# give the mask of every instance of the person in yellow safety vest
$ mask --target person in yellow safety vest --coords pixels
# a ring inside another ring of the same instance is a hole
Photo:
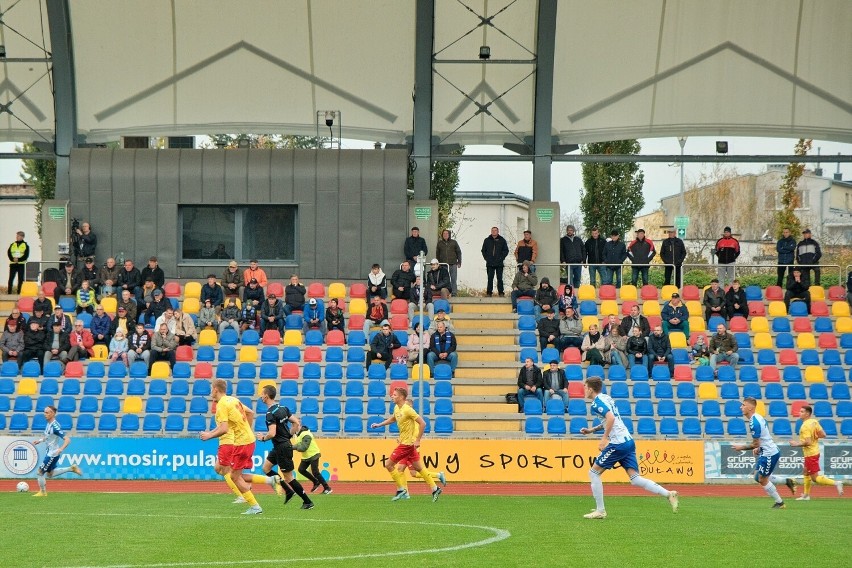
[[[16,234],[16,240],[9,247],[7,251],[7,256],[10,262],[9,271],[9,278],[8,282],[7,293],[12,294],[12,288],[16,274],[17,276],[17,294],[20,295],[23,283],[25,279],[25,268],[30,250],[28,244],[24,241],[25,233],[19,230]]]
[[[313,493],[321,486],[323,487],[323,494],[331,494],[333,490],[320,472],[318,466],[321,455],[320,450],[313,433],[307,427],[303,426],[294,438],[293,449],[302,453],[302,460],[298,468],[298,472],[314,484],[310,492]]]

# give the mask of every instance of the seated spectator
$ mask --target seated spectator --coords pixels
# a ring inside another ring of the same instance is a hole
[[[454,374],[458,361],[457,346],[457,342],[453,333],[447,330],[443,323],[439,323],[437,327],[436,333],[431,336],[430,343],[430,350],[427,356],[427,363],[434,373],[435,366],[442,362],[448,362]]]
[[[64,311],[61,305],[57,305],[54,310],[52,316],[49,316],[49,322],[46,328],[51,329],[54,323],[59,323],[61,331],[65,333],[70,333],[72,326],[70,317],[64,314]]]
[[[569,397],[567,387],[567,381],[565,375],[564,370],[559,368],[557,359],[549,361],[549,368],[545,370],[542,379],[543,402],[545,406],[548,399],[561,399],[566,412],[569,402]]]
[[[555,311],[551,308],[542,313],[544,315],[537,323],[537,327],[540,344],[540,348],[542,351],[546,348],[548,344],[552,344],[560,349],[560,320],[555,318]]]
[[[4,325],[4,331],[9,330],[9,323],[12,321],[16,322],[18,331],[23,333],[26,328],[26,320],[23,316],[20,311],[17,307],[13,307]]]
[[[109,362],[112,363],[121,360],[128,367],[128,342],[124,332],[119,329],[111,339],[109,349]]]
[[[419,312],[419,306],[421,291],[423,294],[424,313],[427,313],[431,319],[434,315],[434,310],[433,297],[431,289],[427,287],[423,288],[420,276],[416,276],[413,284],[410,288],[408,297],[409,305],[408,312],[409,320],[412,320],[415,314]]]
[[[141,291],[143,282],[141,274],[139,270],[135,268],[132,260],[128,259],[124,263],[123,267],[119,272],[117,284],[118,290],[124,291],[128,291],[138,302],[142,301]]]
[[[305,286],[300,283],[297,275],[293,274],[290,279],[290,283],[285,288],[285,295],[283,309],[285,315],[290,316],[294,310],[299,311],[303,310],[305,299],[306,290]]]
[[[127,314],[127,310],[123,307],[119,307],[116,316],[112,321],[110,329],[110,339],[114,336],[117,330],[120,330],[124,333],[125,337],[135,328],[135,320]]]
[[[252,279],[256,280],[259,286],[265,289],[268,284],[267,276],[264,270],[260,268],[256,259],[251,259],[248,267],[243,273],[243,281],[246,286],[248,286]]]
[[[156,286],[152,278],[148,277],[144,282],[142,288],[142,301],[137,304],[137,311],[138,319],[142,319],[143,314],[147,310],[154,298],[153,294],[155,290],[160,290]]]
[[[198,315],[196,327],[199,334],[202,330],[211,329],[218,334],[218,329],[219,319],[217,316],[217,310],[213,305],[210,298],[206,298],[200,310]]]
[[[243,305],[249,304],[254,306],[258,311],[265,300],[264,289],[260,287],[258,281],[255,279],[251,279],[249,283],[243,290]]]
[[[239,334],[241,330],[240,325],[240,317],[241,313],[236,303],[236,298],[233,296],[229,296],[226,300],[225,306],[220,314],[221,320],[218,326],[218,334],[220,335],[225,329],[230,328],[234,329]]]
[[[383,363],[387,369],[392,361],[392,351],[402,346],[400,342],[392,332],[389,324],[386,321],[382,326],[381,331],[372,338],[369,345],[370,349],[366,356],[366,365],[368,369],[372,361],[376,360]]]
[[[626,348],[629,364],[631,370],[637,365],[642,366],[647,368],[648,364],[648,346],[646,338],[642,336],[641,328],[637,327],[632,327],[632,334],[627,340]]]
[[[726,320],[726,300],[724,290],[720,287],[718,278],[711,279],[711,286],[705,291],[703,299],[703,304],[705,308],[705,320],[709,322],[711,316],[719,316]]]
[[[36,360],[39,364],[43,375],[44,358],[46,353],[50,351],[51,347],[51,339],[52,331],[44,329],[40,326],[39,322],[32,319],[29,322],[29,327],[24,333],[24,348],[17,358],[19,367],[22,368],[24,364],[30,360]]]
[[[176,328],[176,320],[174,316],[175,314],[173,309],[170,305],[166,310],[155,322],[154,327],[155,330],[159,330],[161,324],[166,323],[169,333],[173,335]]]
[[[610,358],[610,364],[614,366],[629,367],[629,359],[627,353],[627,344],[628,338],[621,334],[620,328],[617,326],[612,326],[610,335],[608,337],[611,343]]]
[[[430,334],[434,334],[437,330],[438,323],[443,323],[446,327],[446,329],[452,332],[455,332],[454,327],[450,318],[446,313],[445,309],[439,309],[430,323],[428,330]]]
[[[731,286],[725,294],[726,315],[729,319],[737,315],[748,319],[749,313],[749,309],[745,291],[741,286],[738,279],[734,279]]]
[[[243,332],[249,329],[255,330],[260,328],[260,312],[257,306],[255,306],[251,301],[243,304],[240,320],[240,327],[242,332]]]
[[[426,362],[428,353],[431,346],[429,331],[421,333],[421,326],[419,322],[409,333],[407,346],[408,352],[408,363],[417,363],[420,359],[420,352],[423,351],[423,361]]]
[[[648,320],[645,316],[640,314],[638,305],[633,305],[630,310],[629,315],[623,318],[619,325],[621,334],[629,339],[629,338],[633,336],[633,329],[636,328],[640,329],[641,335],[645,339],[650,333],[650,325]]]
[[[564,315],[559,319],[559,333],[560,337],[557,347],[560,352],[564,351],[567,347],[575,347],[579,349],[582,345],[583,338],[582,333],[582,323],[577,316],[573,308],[568,306],[565,311]]]
[[[598,324],[591,324],[588,332],[583,339],[580,349],[582,354],[582,359],[593,365],[608,365],[611,360],[610,352],[611,348],[611,343],[609,338],[602,335],[598,328]]]
[[[93,353],[94,338],[91,332],[85,328],[82,320],[76,320],[74,326],[74,328],[69,337],[71,347],[68,352],[67,361],[75,361],[91,357]]]
[[[517,400],[518,398],[518,411],[523,413],[524,402],[527,397],[532,397],[538,399],[544,407],[543,382],[542,371],[535,365],[531,357],[525,358],[524,366],[519,371],[517,383],[518,389]]]
[[[433,258],[430,263],[430,268],[426,271],[425,278],[425,285],[430,290],[433,297],[439,296],[443,299],[448,300],[452,293],[450,276],[447,267],[439,264],[437,258]]]
[[[174,334],[180,345],[193,345],[197,340],[198,335],[197,334],[196,326],[191,316],[180,310],[174,310],[175,329]]]
[[[262,333],[269,329],[277,329],[283,337],[285,326],[285,316],[286,306],[277,298],[275,294],[269,294],[266,301],[262,304],[260,312],[261,332]]]
[[[558,310],[558,303],[557,292],[550,284],[549,278],[542,276],[539,287],[535,294],[535,306],[534,306],[536,321],[542,318],[542,313],[548,310]]]
[[[60,277],[54,292],[54,299],[57,304],[61,296],[75,296],[77,291],[80,287],[82,282],[82,275],[80,271],[75,268],[74,263],[68,260],[65,264],[65,270],[60,273]]]
[[[340,309],[338,299],[332,298],[329,302],[329,306],[326,310],[325,318],[326,328],[327,332],[333,329],[337,329],[345,334],[345,317],[342,309]]]
[[[54,320],[52,323],[52,330],[49,334],[48,338],[47,349],[44,354],[43,359],[42,372],[45,364],[52,360],[58,360],[62,364],[63,371],[68,358],[68,353],[71,349],[69,332],[61,329],[61,322]]]
[[[401,265],[401,267],[394,272],[391,278],[392,295],[395,298],[409,300],[411,287],[415,280],[415,276],[411,268],[411,263],[406,260]]]
[[[84,265],[81,272],[82,281],[89,281],[90,286],[96,295],[99,291],[98,270],[95,264],[95,259],[91,257],[87,257],[84,261]]]
[[[39,327],[39,329],[46,330],[50,330],[50,320],[52,312],[52,308],[47,312],[43,311],[43,307],[39,306],[34,308],[33,315],[29,318],[28,323],[35,322]],[[27,328],[24,329],[25,335]]]
[[[710,353],[703,334],[698,336],[695,343],[690,351],[689,355],[692,362],[698,366],[705,366],[709,365]]]
[[[105,265],[99,269],[98,274],[99,296],[99,300],[105,297],[111,297],[116,296],[120,267],[118,267],[114,258],[110,257],[106,261]]]
[[[176,360],[175,352],[178,346],[178,342],[174,335],[170,332],[166,323],[161,323],[158,328],[152,339],[150,354],[149,368],[149,372],[154,363],[161,360],[165,360],[169,362],[170,368],[173,368]]]
[[[140,274],[143,283],[149,279],[154,283],[154,287],[161,289],[164,287],[165,281],[165,276],[163,271],[158,264],[158,260],[156,256],[149,257],[148,265],[144,268],[143,268]]]
[[[83,280],[80,289],[77,290],[75,301],[76,305],[76,309],[75,313],[78,314],[84,312],[94,315],[94,308],[96,304],[95,291],[90,288],[89,280]]]
[[[686,338],[690,338],[689,314],[678,293],[673,293],[670,300],[664,304],[661,314],[663,332],[668,336],[673,331],[678,331],[683,332]]]
[[[738,345],[735,336],[728,332],[725,325],[719,324],[717,327],[717,333],[711,336],[709,348],[710,354],[710,365],[715,372],[719,363],[727,361],[732,367],[736,366],[739,359],[738,350]]]
[[[327,329],[325,319],[321,309],[319,306],[316,298],[310,298],[307,305],[304,309],[303,316],[303,332],[306,333],[312,329],[321,331],[324,338],[328,330]]]
[[[137,318],[138,304],[129,290],[121,290],[121,296],[117,303],[117,308],[125,308],[129,317],[135,321]]]
[[[565,284],[564,291],[558,298],[558,310],[560,313],[564,313],[565,309],[570,306],[576,313],[578,306],[578,301],[576,297],[574,287],[570,284]]]
[[[207,277],[207,282],[201,287],[200,300],[202,304],[209,298],[213,307],[218,312],[224,303],[224,292],[222,288],[217,282],[215,274],[210,273]]]
[[[530,261],[524,261],[520,269],[516,274],[513,280],[511,297],[513,314],[517,312],[517,302],[519,298],[524,297],[534,298],[536,292],[535,287],[538,282],[537,276],[531,272]]]
[[[53,302],[46,298],[43,288],[39,288],[36,298],[33,303],[33,313],[40,310],[44,314],[48,314],[52,313],[53,309]]]
[[[375,296],[379,296],[383,299],[387,298],[386,276],[378,263],[372,265],[370,272],[367,274],[367,285],[366,298],[368,302]]]
[[[146,304],[146,309],[138,321],[140,321],[144,324],[150,326],[154,326],[156,322],[167,310],[172,308],[172,305],[169,299],[165,297],[163,291],[159,289],[155,289],[152,293],[152,300]]]
[[[661,325],[657,325],[648,339],[648,347],[649,355],[648,370],[651,374],[654,365],[659,364],[666,364],[669,369],[669,374],[671,378],[674,374],[674,364],[671,344],[668,336],[663,333],[663,329]]]
[[[6,328],[0,338],[0,354],[2,354],[2,363],[11,360],[16,361],[20,354],[24,349],[24,332],[19,328],[17,319],[9,318],[6,323]]]
[[[110,338],[110,333],[112,321],[110,317],[104,313],[104,309],[101,305],[97,305],[95,310],[95,314],[90,323],[90,328],[95,344],[104,345],[108,346]]]
[[[128,361],[128,367],[138,360],[143,361],[150,366],[150,358],[151,338],[141,322],[137,322],[135,328],[128,339],[128,351],[127,355]]]
[[[613,315],[608,315],[606,319],[601,331],[603,336],[608,337],[612,334],[612,330],[616,329],[620,325],[620,321],[618,320],[617,316]]]
[[[241,297],[241,290],[244,285],[243,277],[240,271],[239,271],[237,262],[232,259],[222,275],[221,281],[224,293],[226,297]]]
[[[363,328],[365,336],[368,336],[371,328],[374,326],[381,326],[388,322],[388,307],[384,300],[379,296],[373,296],[370,301],[365,319],[365,322]]]
[[[804,300],[806,307],[809,315],[811,311],[811,302],[809,274],[804,274],[800,267],[796,266],[792,268],[792,273],[788,276],[784,301],[788,309],[792,300]]]

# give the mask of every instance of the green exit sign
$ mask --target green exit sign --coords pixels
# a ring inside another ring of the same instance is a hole
[[[432,207],[415,207],[414,212],[415,219],[420,220],[430,220],[432,215]]]
[[[539,222],[552,222],[555,212],[553,208],[536,208],[536,215]]]
[[[61,220],[65,219],[66,211],[65,207],[48,207],[48,213],[49,217],[53,220]]]
[[[686,237],[686,229],[684,228],[678,228],[677,231],[677,237],[682,239]]]

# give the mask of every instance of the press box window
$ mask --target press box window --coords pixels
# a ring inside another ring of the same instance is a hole
[[[208,206],[180,206],[180,217],[182,244],[182,259],[187,261],[213,259],[236,259],[241,262],[253,258],[270,261],[295,262],[297,206],[289,205],[265,205],[238,207]]]

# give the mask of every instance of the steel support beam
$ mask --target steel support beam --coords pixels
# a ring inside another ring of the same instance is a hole
[[[552,105],[557,0],[539,0],[537,19],[536,74],[534,103],[535,107],[534,124],[533,183],[533,201],[550,201],[551,197],[552,134]]]
[[[68,0],[46,0],[51,46],[54,93],[56,173],[56,189],[55,198],[62,200],[70,198],[70,150],[75,146],[77,133],[76,94],[72,40]]]
[[[417,0],[416,7],[415,76],[413,147],[412,157],[415,168],[413,175],[414,191],[414,200],[426,200],[431,198],[432,129],[433,93],[433,57],[435,5],[435,0]]]

